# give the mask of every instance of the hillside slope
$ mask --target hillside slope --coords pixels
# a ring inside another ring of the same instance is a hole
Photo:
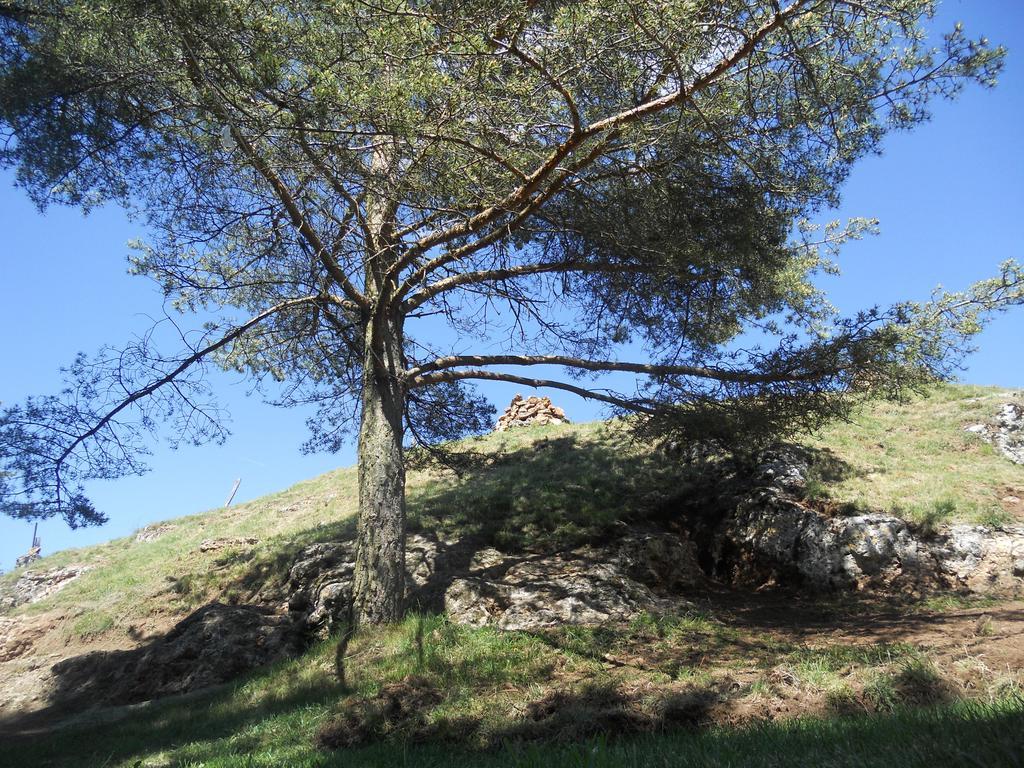
[[[906,704],[973,698],[992,710],[962,710],[956,717],[1017,716],[1023,622],[1019,604],[970,603],[953,597],[911,607],[858,602],[795,607],[789,597],[774,603],[711,590],[695,598],[685,616],[640,617],[629,626],[598,631],[572,627],[545,633],[506,633],[457,627],[438,617],[417,617],[389,631],[355,637],[347,653],[362,660],[346,682],[333,677],[334,645],[316,645],[298,662],[282,663],[204,701],[216,724],[200,733],[186,703],[141,716],[127,741],[105,732],[118,745],[107,765],[235,765],[227,756],[250,742],[264,755],[255,764],[320,764],[333,758],[313,747],[313,734],[336,710],[364,713],[334,734],[337,744],[357,744],[394,734],[481,746],[510,738],[573,738],[602,731],[648,732],[677,722],[743,723],[747,720],[857,710],[888,711]],[[273,604],[298,552],[309,544],[350,538],[355,525],[356,473],[348,467],[249,503],[165,522],[104,545],[56,553],[28,567],[36,573],[71,567],[83,573],[49,596],[0,612],[1,719],[45,706],[45,674],[60,659],[134,648],[166,634],[183,617],[211,602]],[[560,550],[605,539],[649,516],[691,486],[693,471],[667,452],[633,442],[614,422],[519,429],[464,441],[481,458],[462,476],[436,467],[413,469],[408,480],[410,527],[446,539],[465,537],[506,550]],[[990,420],[999,403],[1021,400],[1021,392],[950,385],[902,409],[881,403],[803,442],[813,458],[807,500],[830,514],[883,509],[930,528],[958,520],[997,526],[1024,520],[1024,467],[1012,464],[963,426]],[[390,722],[379,712],[396,705],[430,710],[429,723]],[[26,568],[0,576],[0,594],[9,593]],[[786,627],[766,621],[766,609],[792,613]],[[823,612],[834,620],[808,635],[796,627],[814,624]],[[77,754],[100,748],[95,734],[82,737]],[[93,764],[72,761],[59,750],[49,753],[54,765]],[[865,616],[887,616],[891,631],[884,631]],[[150,744],[145,734],[159,722],[161,737]],[[574,718],[589,724],[581,733],[569,725]],[[924,621],[922,609],[944,619]]]

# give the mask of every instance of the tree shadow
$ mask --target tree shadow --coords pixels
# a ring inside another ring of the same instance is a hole
[[[661,452],[639,450],[627,436],[610,431],[582,442],[575,434],[554,434],[538,437],[534,442],[500,452],[486,465],[459,475],[445,474],[438,480],[408,490],[408,513],[410,530],[431,533],[444,540],[469,537],[483,546],[493,546],[507,552],[557,551],[593,542],[612,533],[619,524],[643,522],[667,498],[682,491],[692,471],[676,459]]]
[[[180,621],[169,631],[128,650],[94,651],[64,659],[53,665],[46,707],[20,717],[16,716],[0,721],[0,732],[29,730],[93,708],[130,705],[215,687],[235,680],[255,670],[296,655],[304,649],[305,643],[290,620],[263,607],[229,605],[214,602],[201,607]]]

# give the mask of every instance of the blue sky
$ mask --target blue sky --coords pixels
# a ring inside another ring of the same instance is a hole
[[[881,221],[881,235],[849,246],[840,259],[843,275],[823,282],[833,302],[844,312],[905,299],[926,299],[937,283],[954,290],[995,273],[997,264],[1007,258],[1024,259],[1020,233],[1024,215],[1024,155],[1020,127],[1024,114],[1024,5],[1016,0],[946,0],[936,25],[943,29],[962,19],[969,35],[986,35],[1009,48],[1007,67],[996,90],[968,89],[957,102],[936,104],[934,120],[911,133],[889,136],[882,156],[864,159],[845,187],[842,207],[826,218],[875,217]],[[161,312],[160,294],[148,281],[126,275],[127,241],[146,235],[117,209],[101,209],[84,218],[77,210],[52,208],[42,216],[14,186],[9,172],[0,174],[0,326],[0,403],[14,403],[31,394],[46,394],[60,387],[59,369],[81,350],[92,351],[104,343],[119,344],[144,331]],[[300,480],[355,461],[353,446],[336,455],[302,455],[298,448],[307,435],[302,412],[274,409],[246,396],[247,385],[225,374],[216,379],[218,394],[231,411],[232,438],[224,445],[172,450],[156,445],[149,475],[90,485],[91,498],[111,517],[107,526],[71,532],[59,519],[39,524],[45,552],[120,537],[147,523],[216,507],[224,502],[236,477],[241,479],[238,502],[282,489]],[[1024,307],[997,318],[978,341],[979,349],[960,378],[971,383],[1024,387]],[[32,525],[0,516],[0,569],[8,569],[30,543]],[[558,393],[555,398],[575,421],[600,417],[601,407]],[[503,407],[520,387],[497,383],[481,388],[496,406]]]

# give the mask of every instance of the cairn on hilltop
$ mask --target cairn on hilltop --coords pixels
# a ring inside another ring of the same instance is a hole
[[[498,420],[494,431],[501,432],[513,427],[536,425],[559,424],[570,423],[562,409],[552,404],[550,398],[533,396],[524,399],[521,394],[516,394],[512,400],[509,406]]]

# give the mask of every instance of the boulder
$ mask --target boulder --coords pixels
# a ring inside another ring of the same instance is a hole
[[[512,557],[488,548],[470,563],[470,575],[454,577],[444,596],[445,611],[454,622],[475,626],[489,624],[508,630],[524,630],[569,624],[589,625],[628,620],[641,612],[660,613],[676,609],[687,603],[679,597],[682,591],[704,583],[705,578],[697,563],[694,545],[673,534],[660,532],[625,535],[610,546],[580,548],[567,553]]]
[[[615,565],[569,556],[554,556],[532,561],[524,561],[507,569],[501,578],[472,577],[455,578],[445,594],[445,611],[454,622],[475,626],[490,624],[506,630],[527,630],[568,624],[594,625],[612,621],[626,621],[643,611],[657,612],[667,608],[666,601],[658,598],[650,588],[628,577]]]

